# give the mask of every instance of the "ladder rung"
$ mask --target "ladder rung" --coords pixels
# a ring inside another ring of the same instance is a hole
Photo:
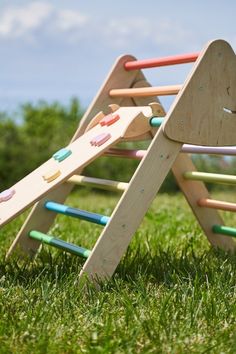
[[[124,149],[111,148],[103,154],[106,156],[118,157],[135,159],[141,160],[145,155],[146,153],[146,150],[125,149]]]
[[[204,207],[216,209],[220,209],[220,210],[236,212],[236,204],[234,203],[233,203],[222,201],[211,199],[206,198],[202,198],[198,200],[198,205],[202,207]]]
[[[181,150],[182,153],[198,154],[229,155],[233,156],[236,155],[236,147],[212,147],[200,146],[184,144]],[[105,156],[121,157],[128,158],[137,159],[141,159],[145,156],[146,150],[123,149],[112,148],[105,152]]]
[[[189,54],[184,54],[165,57],[148,59],[141,60],[129,61],[124,64],[125,69],[128,70],[135,70],[149,68],[164,66],[180,64],[188,63],[196,61],[199,55],[199,53],[187,53]]]
[[[220,183],[223,184],[236,184],[236,176],[232,175],[218,174],[201,172],[193,171],[188,171],[183,174],[184,178],[190,180],[198,180],[206,182]]]
[[[80,247],[71,243],[69,243],[54,237],[35,230],[33,230],[29,232],[29,237],[33,239],[37,240],[41,242],[52,246],[63,250],[68,252],[79,256],[84,258],[88,258],[91,252],[91,251],[82,247]]]
[[[67,182],[81,185],[93,187],[111,191],[125,191],[128,187],[129,184],[124,182],[115,181],[90,177],[79,175],[73,175]]]
[[[182,148],[181,152],[195,154],[204,154],[223,155],[236,155],[236,146],[227,146],[219,147],[205,146],[201,146],[184,144]]]
[[[181,90],[182,86],[183,85],[168,85],[170,86],[149,87],[133,88],[113,89],[109,92],[110,97],[141,97],[158,96],[175,95]]]
[[[229,227],[221,225],[213,225],[212,230],[214,233],[218,234],[222,234],[227,236],[236,237],[236,228]]]
[[[73,217],[88,221],[94,223],[105,226],[108,222],[110,218],[107,216],[86,211],[75,208],[70,207],[63,204],[61,204],[51,201],[47,201],[44,205],[46,209],[62,214]]]
[[[164,118],[160,117],[152,117],[149,122],[152,127],[160,127],[164,120]]]

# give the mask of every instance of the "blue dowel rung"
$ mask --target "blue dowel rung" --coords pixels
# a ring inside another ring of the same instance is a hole
[[[46,209],[55,212],[69,216],[77,218],[84,220],[104,226],[109,222],[110,217],[99,214],[94,213],[67,206],[63,204],[58,203],[51,201],[47,201],[44,205]]]

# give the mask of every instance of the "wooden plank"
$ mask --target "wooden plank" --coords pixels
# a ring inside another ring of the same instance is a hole
[[[236,127],[236,60],[235,53],[227,42],[221,40],[217,40],[212,42],[203,50],[195,64],[182,89],[168,113],[167,118],[163,126],[164,132],[169,138],[180,142],[199,145],[218,146],[225,146],[236,145],[235,131]]]
[[[176,160],[173,166],[172,170],[177,181],[189,204],[195,216],[206,235],[209,241],[213,246],[222,248],[227,251],[235,251],[235,244],[233,240],[223,235],[219,234],[217,235],[212,232],[212,225],[217,224],[223,225],[224,223],[222,219],[217,211],[213,209],[203,208],[198,205],[198,200],[201,199],[210,198],[209,193],[206,188],[203,182],[198,181],[186,180],[183,175],[187,171],[191,170],[196,172],[196,169],[188,155],[180,154]]]
[[[57,166],[64,166],[63,173],[54,181],[47,185],[41,176],[56,162],[52,159],[40,168],[40,170],[33,172],[34,180],[33,184],[31,176],[19,182],[16,187],[17,191],[16,196],[9,201],[4,210],[1,209],[3,208],[0,204],[0,212],[2,225],[34,202],[40,197],[44,196],[48,193],[47,198],[58,202],[63,203],[65,199],[65,195],[71,191],[71,186],[62,187],[61,194],[59,192],[50,194],[49,192],[55,188],[61,183],[84,167],[89,161],[91,156],[85,161],[83,155],[76,155],[76,151],[84,151],[84,148],[96,134],[102,130],[107,130],[108,127],[102,127],[98,125],[73,142],[70,146],[74,152],[68,159],[62,162]],[[46,233],[51,223],[55,216],[42,210],[44,199],[43,201],[37,204],[29,216],[16,239],[13,243],[7,255],[8,257],[15,249],[19,243],[22,252],[32,255],[36,252],[40,244],[35,240],[28,240],[27,234],[32,228]],[[109,127],[109,132],[115,135],[110,140],[100,147],[95,148],[89,145],[89,152],[95,149],[98,157],[110,144],[114,144],[118,140],[115,131],[125,137],[126,128],[129,127],[128,131],[131,135],[138,131],[139,127],[143,133],[143,120],[147,121],[146,125],[148,126],[148,118],[142,119],[142,113],[140,116],[140,107],[131,107],[131,111],[127,108],[119,108],[119,114],[124,118],[116,122],[116,124]],[[30,184],[35,185],[34,193],[29,195],[28,197],[23,194]],[[153,111],[150,107],[144,107],[144,113],[148,115]],[[141,126],[135,120],[138,115]],[[131,123],[134,119],[135,123],[135,130]],[[37,213],[34,217],[35,209]],[[92,159],[96,157],[93,155]],[[83,159],[83,164],[81,159]],[[16,202],[17,195],[17,204]]]
[[[110,221],[105,228],[95,245],[90,256],[86,262],[80,274],[82,276],[86,274],[92,281],[96,281],[97,276],[101,280],[109,278],[114,272],[132,237],[142,220],[148,208],[155,196],[178,154],[182,145],[166,138],[161,130],[159,130],[149,147],[148,153],[138,167],[129,184],[129,187],[123,195],[113,212]]]
[[[134,132],[133,124],[135,124],[135,131],[139,136],[143,131],[143,125],[142,121],[146,121],[148,126],[148,120],[142,113],[142,108],[138,107],[125,108],[123,107],[118,109],[118,113],[121,118],[115,124],[108,127],[106,126],[97,125],[70,144],[68,148],[71,152],[70,156],[61,162],[57,162],[54,158],[50,159],[13,186],[15,193],[11,199],[5,202],[0,203],[0,225],[2,226],[23,211],[33,203],[37,201],[57,186],[65,181],[75,173],[79,169],[81,169],[99,156],[112,145],[119,141],[122,137],[130,134]],[[91,141],[97,136],[108,133],[105,132],[109,132],[110,139],[98,146],[91,145]],[[59,176],[48,183],[43,177],[50,171],[55,170],[60,172]],[[143,106],[143,112],[150,114],[152,108]],[[138,129],[140,125],[140,132]],[[136,120],[137,116],[139,121]]]
[[[132,88],[128,88],[114,89],[110,90],[110,97],[115,97],[113,98],[120,97],[141,97],[158,96],[175,95],[181,90],[182,86],[183,85],[168,85],[170,86],[149,87]]]

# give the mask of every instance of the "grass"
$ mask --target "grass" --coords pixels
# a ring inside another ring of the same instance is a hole
[[[100,293],[90,286],[86,292],[77,287],[77,280],[82,261],[78,258],[45,246],[33,262],[24,262],[13,259],[8,262],[3,261],[5,253],[26,215],[24,215],[6,226],[1,232],[0,247],[0,354],[39,353],[164,353],[236,353],[236,334],[235,330],[236,310],[236,257],[211,249],[182,196],[159,195],[152,205],[135,236],[111,281],[103,286]],[[86,247],[91,248],[101,231],[101,227],[59,215],[51,231],[53,235]],[[72,195],[68,204],[109,215],[118,199],[114,196],[106,197],[100,193],[86,196],[78,192]],[[229,226],[236,225],[236,215],[224,213]],[[234,199],[232,194],[216,196],[223,199]]]

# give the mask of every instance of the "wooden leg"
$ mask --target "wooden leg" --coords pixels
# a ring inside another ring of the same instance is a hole
[[[223,235],[217,234],[217,235],[212,232],[212,226],[215,224],[223,225],[224,223],[217,210],[212,209],[198,206],[197,201],[202,198],[209,198],[209,194],[207,189],[203,182],[199,181],[195,181],[187,180],[183,178],[183,173],[187,171],[197,171],[193,163],[188,155],[181,153],[177,158],[172,168],[172,171],[179,185],[199,223],[206,235],[209,241],[213,246],[221,248],[227,251],[235,251],[236,245],[232,238]]]
[[[149,206],[155,197],[162,183],[173,164],[183,144],[172,141],[165,137],[161,129],[159,130],[149,147],[147,155],[142,161],[137,169],[130,182],[129,187],[120,200],[112,214],[110,221],[97,241],[93,250],[90,256],[87,260],[79,276],[86,276],[96,283],[96,279],[103,280],[111,277],[128,246],[132,237],[142,220]]]

